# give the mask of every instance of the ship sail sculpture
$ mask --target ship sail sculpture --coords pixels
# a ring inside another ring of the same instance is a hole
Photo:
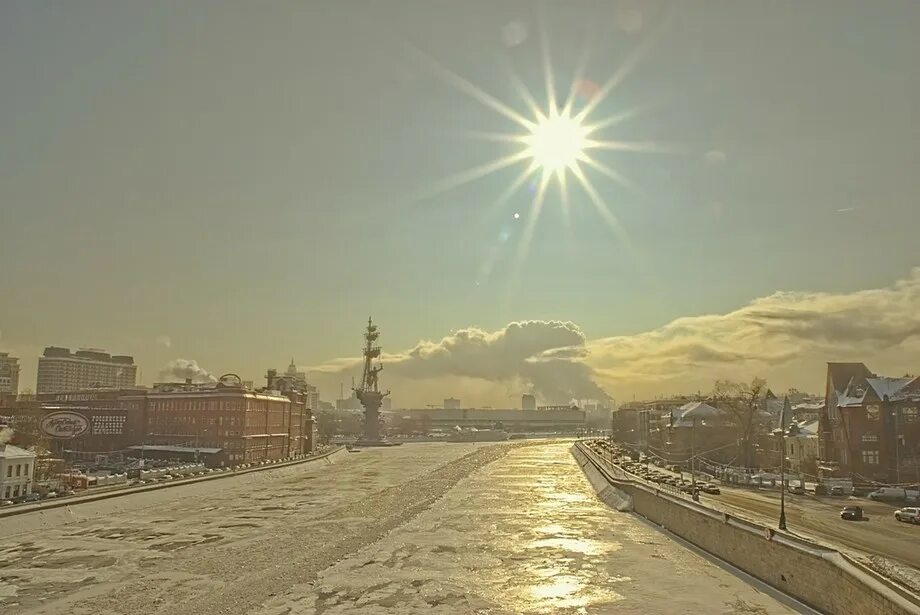
[[[357,444],[366,446],[383,445],[389,444],[380,439],[380,409],[384,397],[390,394],[388,390],[384,392],[379,389],[378,374],[384,368],[379,362],[381,347],[376,343],[379,336],[378,328],[369,317],[367,328],[364,335],[365,345],[363,352],[364,359],[363,374],[360,386],[354,388],[356,396],[364,408],[365,417],[364,428],[364,437]]]

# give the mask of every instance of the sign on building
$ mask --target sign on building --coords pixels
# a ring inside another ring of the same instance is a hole
[[[84,415],[73,412],[65,411],[51,413],[47,415],[41,420],[40,427],[41,431],[52,438],[65,439],[73,438],[83,434],[89,427],[89,422]]]
[[[92,418],[92,435],[123,435],[124,431],[124,426],[126,419],[126,415],[94,415]]]

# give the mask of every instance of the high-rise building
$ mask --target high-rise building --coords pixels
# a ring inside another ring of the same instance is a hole
[[[19,359],[11,356],[5,352],[0,352],[0,394],[18,395],[18,383],[20,370]]]
[[[296,390],[304,394],[306,407],[315,412],[319,409],[319,392],[317,387],[308,383],[306,379],[306,372],[297,370],[293,357],[287,371],[279,375],[275,369],[268,370],[267,379],[269,389],[288,390]]]
[[[537,406],[535,396],[528,394],[523,394],[522,397],[522,409],[527,410],[536,410]]]
[[[54,393],[101,387],[128,388],[135,386],[137,369],[132,356],[117,355],[113,356],[101,350],[89,349],[80,349],[72,354],[68,348],[48,347],[44,351],[43,356],[38,359],[37,393]]]
[[[449,410],[461,409],[461,401],[458,399],[452,397],[450,398],[445,398],[443,401],[443,408]]]

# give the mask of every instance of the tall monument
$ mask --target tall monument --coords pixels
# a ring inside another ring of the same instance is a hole
[[[379,334],[378,327],[372,323],[373,319],[369,318],[367,328],[364,335],[365,345],[363,352],[364,359],[363,374],[362,380],[359,386],[354,388],[355,394],[365,410],[364,437],[359,443],[365,445],[383,444],[380,435],[379,424],[380,420],[379,409],[385,396],[389,395],[389,391],[383,392],[379,390],[378,381],[378,374],[383,368],[379,361],[381,350],[380,346],[376,344]]]

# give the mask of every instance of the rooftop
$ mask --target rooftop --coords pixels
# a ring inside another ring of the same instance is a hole
[[[0,444],[0,458],[32,458],[36,457],[35,453],[10,444],[4,445]]]

